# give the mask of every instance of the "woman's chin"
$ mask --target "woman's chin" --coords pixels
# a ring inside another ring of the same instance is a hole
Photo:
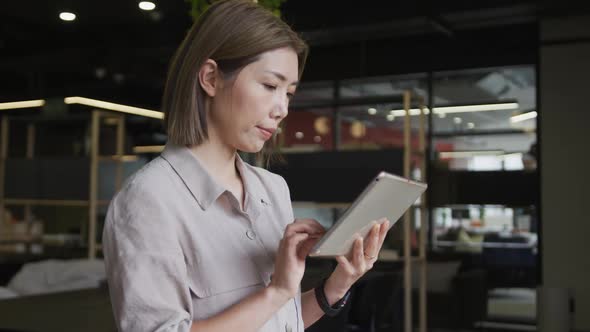
[[[264,145],[265,144],[245,144],[241,146],[237,149],[239,150],[246,153],[257,153],[261,151],[263,149]]]

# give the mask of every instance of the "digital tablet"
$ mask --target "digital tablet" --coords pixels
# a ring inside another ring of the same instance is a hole
[[[427,188],[426,184],[414,181],[381,171],[369,184],[342,216],[338,220],[324,235],[311,251],[310,256],[319,257],[331,257],[348,254],[358,234],[366,239],[372,227],[379,219],[386,218],[390,221],[390,229],[403,214],[420,196]]]

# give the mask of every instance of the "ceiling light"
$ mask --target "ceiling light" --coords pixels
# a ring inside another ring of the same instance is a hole
[[[135,107],[103,101],[88,98],[80,97],[66,97],[63,101],[67,104],[80,104],[99,108],[131,114],[147,117],[159,119],[164,119],[164,113],[152,110]]]
[[[453,122],[454,120],[455,125],[456,123],[457,125],[462,123],[462,119],[458,117],[454,117]]]
[[[451,106],[435,107],[434,112],[437,113],[443,112],[444,113],[456,113],[479,112],[489,111],[506,110],[511,110],[518,109],[519,104],[514,102],[508,103],[485,104],[475,105]]]
[[[76,15],[74,13],[68,12],[61,12],[59,15],[60,19],[64,21],[73,21],[76,19]]]
[[[447,113],[458,113],[481,112],[488,111],[507,110],[511,110],[518,109],[519,104],[514,102],[508,103],[485,104],[473,105],[452,106],[434,107],[434,113],[439,115],[439,117],[444,118]],[[405,110],[391,110],[389,114],[393,114],[396,116],[405,116]],[[420,109],[410,109],[410,115],[415,116],[420,114]],[[428,115],[430,112],[429,108],[424,108],[424,114]]]
[[[440,158],[467,158],[477,156],[490,156],[500,155],[504,154],[504,151],[500,150],[482,150],[478,151],[460,151],[444,152],[439,152]]]
[[[404,116],[406,115],[406,111],[402,109],[400,110],[392,110],[391,109],[390,114],[393,114],[395,116]],[[410,109],[410,115],[413,116],[419,115],[421,113],[420,109]],[[430,113],[429,109],[427,108],[424,109],[424,114],[427,115]]]
[[[511,123],[516,123],[521,122],[527,120],[536,118],[538,114],[537,113],[536,111],[533,111],[529,112],[513,116],[510,119]]]
[[[141,1],[139,4],[139,8],[146,11],[150,11],[154,9],[155,9],[156,6],[155,3],[154,3],[150,1]]]
[[[321,135],[325,135],[329,133],[330,131],[330,120],[328,117],[324,116],[320,116],[314,120],[314,128],[317,133]]]
[[[476,125],[472,122],[470,122],[467,124],[467,128],[469,129],[473,129],[475,126]]]
[[[102,78],[106,77],[107,72],[105,68],[100,67],[95,69],[95,76],[100,79],[104,79]]]
[[[119,73],[115,73],[113,76],[113,81],[114,79],[115,83],[120,84],[124,82],[125,78],[125,76],[123,74]]]
[[[388,121],[394,121],[395,117],[395,115],[391,114],[387,115],[386,117]]]
[[[23,108],[27,108],[40,107],[44,105],[45,105],[45,100],[28,100],[30,101],[26,101],[10,102],[0,103],[0,110],[18,109]]]
[[[367,130],[365,124],[360,121],[356,120],[351,123],[350,129],[350,133],[352,137],[356,138],[360,138],[365,136]]]
[[[378,111],[374,108],[369,108],[368,110],[368,114],[373,115],[375,115],[377,112]]]

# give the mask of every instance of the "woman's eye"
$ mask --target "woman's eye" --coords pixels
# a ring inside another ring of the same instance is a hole
[[[276,86],[268,84],[263,84],[266,89],[272,91],[276,90]]]
[[[289,100],[293,98],[294,97],[294,93],[287,93],[287,96]]]

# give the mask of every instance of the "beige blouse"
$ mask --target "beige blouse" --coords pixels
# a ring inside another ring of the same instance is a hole
[[[245,163],[237,155],[236,165],[244,184],[245,202],[243,211],[236,197],[212,178],[189,149],[181,146],[167,145],[162,154],[132,176],[110,204],[103,233],[103,249],[114,316],[120,331],[189,331],[192,320],[205,319],[222,311],[269,284],[279,243],[286,227],[294,218],[287,184],[282,177]],[[300,290],[297,296],[280,309],[259,331],[303,331]]]

